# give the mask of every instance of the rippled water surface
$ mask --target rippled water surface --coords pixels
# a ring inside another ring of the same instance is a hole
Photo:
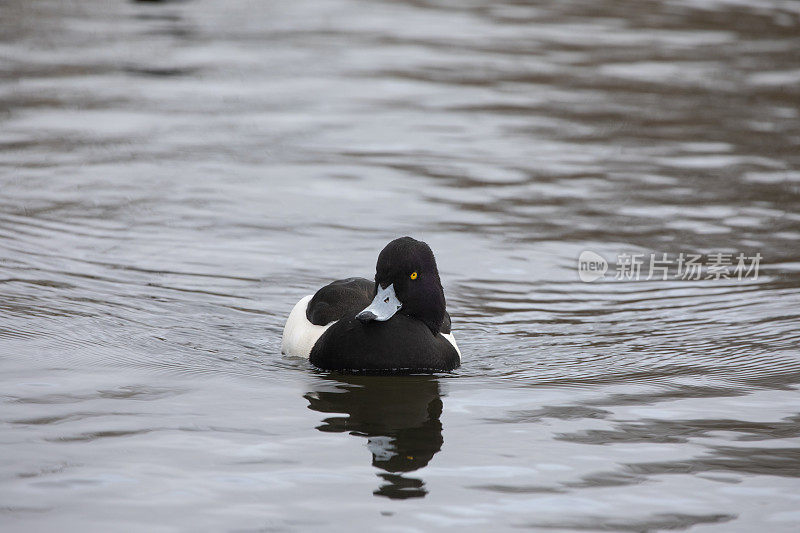
[[[800,516],[800,3],[789,1],[485,1],[481,0],[249,2],[245,0],[161,2],[4,0],[0,8],[0,526],[5,531],[256,531],[333,530],[400,531],[509,529],[647,531],[798,531]],[[378,251],[392,238],[408,234],[427,241],[436,253],[464,365],[452,374],[403,377],[346,376],[316,372],[307,362],[280,356],[282,324],[295,301],[330,280],[355,275],[371,277]],[[758,279],[616,280],[617,254],[742,254],[762,256]],[[612,261],[605,278],[588,284],[578,280],[577,257],[588,249]]]

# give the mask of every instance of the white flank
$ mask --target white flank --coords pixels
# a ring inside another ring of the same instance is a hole
[[[452,335],[452,332],[448,334],[440,333],[440,334],[444,336],[446,340],[448,340],[456,350],[458,354],[459,358],[460,361],[461,359],[461,354],[460,350],[457,345],[453,333]]]
[[[314,325],[307,319],[306,315],[307,305],[314,295],[308,295],[301,299],[293,308],[288,318],[284,328],[281,347],[281,352],[286,355],[290,356],[308,358],[313,347],[316,342],[321,336],[335,321],[324,326]]]

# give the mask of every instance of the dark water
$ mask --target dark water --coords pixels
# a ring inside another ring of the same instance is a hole
[[[6,0],[0,6],[0,526],[5,531],[234,531],[350,530],[355,520],[366,531],[533,529],[640,531],[798,531],[800,517],[800,3],[789,1],[449,1],[151,2]],[[388,240],[406,234],[428,241],[437,255],[464,365],[451,375],[388,378],[328,375],[278,353],[283,322],[295,301],[333,278],[372,274],[377,253]],[[762,255],[758,279],[615,281],[618,253],[715,254]],[[590,284],[578,280],[577,257],[589,249],[613,261],[605,278]]]

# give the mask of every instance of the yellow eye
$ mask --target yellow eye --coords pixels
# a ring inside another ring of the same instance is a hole
[[[418,275],[416,271],[411,273],[410,278],[413,280],[417,279]]]

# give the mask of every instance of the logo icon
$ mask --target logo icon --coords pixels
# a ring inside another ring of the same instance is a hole
[[[578,272],[580,280],[584,282],[592,282],[602,278],[608,269],[608,262],[601,256],[595,252],[586,250],[581,253],[578,259]]]

